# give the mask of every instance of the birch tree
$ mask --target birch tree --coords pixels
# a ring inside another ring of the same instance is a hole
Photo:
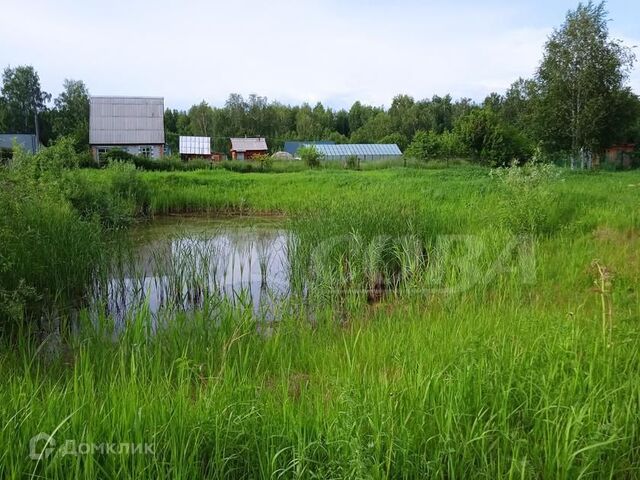
[[[590,2],[579,6],[574,10],[569,12],[563,25],[552,33],[546,44],[543,60],[537,72],[538,102],[536,111],[538,134],[547,150],[570,153],[572,169],[576,167],[578,159],[583,168],[588,166],[587,162],[591,155],[606,147],[612,141],[607,133],[616,130],[619,119],[616,108],[619,103],[616,99],[625,88],[625,83],[635,58],[632,52],[619,41],[610,39],[606,6],[604,2],[597,4]]]

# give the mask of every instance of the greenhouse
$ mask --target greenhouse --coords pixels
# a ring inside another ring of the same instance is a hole
[[[326,161],[344,161],[351,157],[356,157],[362,161],[392,159],[396,159],[402,156],[402,153],[396,144],[341,144],[329,145],[317,144],[313,145],[323,156]]]

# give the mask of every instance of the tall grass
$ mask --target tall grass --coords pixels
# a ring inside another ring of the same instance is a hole
[[[239,174],[226,171],[142,174],[153,214],[195,212],[285,213],[291,233],[291,280],[309,300],[300,304],[296,295],[280,305],[277,320],[266,325],[250,305],[213,294],[196,312],[171,312],[158,323],[145,305],[126,319],[124,330],[114,317],[80,314],[81,327],[73,334],[52,334],[42,344],[5,342],[0,353],[0,477],[203,478],[575,478],[588,477],[633,478],[640,475],[638,320],[640,316],[637,195],[640,179],[637,173],[566,176],[543,187],[551,195],[531,193],[543,215],[505,209],[515,193],[480,168],[443,170],[325,171],[278,174]],[[59,448],[66,442],[151,444],[151,452],[63,455]],[[29,458],[29,439],[40,432],[54,433],[57,454],[36,461]],[[183,265],[168,265],[178,285],[204,281],[191,259]],[[75,172],[89,182],[105,182],[106,172]],[[369,299],[382,274],[385,294]]]

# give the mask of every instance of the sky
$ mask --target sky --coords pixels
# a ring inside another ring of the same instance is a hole
[[[321,102],[335,108],[347,108],[355,101],[388,107],[396,94],[408,94],[418,99],[450,93],[454,98],[469,97],[479,102],[492,91],[502,92],[519,77],[531,77],[540,61],[544,44],[552,29],[561,25],[568,10],[577,7],[577,0],[487,0],[483,1],[381,0],[182,0],[0,0],[0,67],[30,64],[39,72],[42,87],[56,97],[65,78],[84,80],[92,95],[164,96],[166,107],[185,109],[204,100],[212,105],[223,105],[229,93],[256,94],[288,104]],[[610,34],[631,46],[640,45],[640,3],[636,0],[609,0]],[[640,66],[631,73],[630,85],[640,93]]]

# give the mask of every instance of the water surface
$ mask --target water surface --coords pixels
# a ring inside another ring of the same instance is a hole
[[[120,320],[141,308],[148,308],[154,317],[163,310],[190,310],[203,307],[206,302],[224,300],[249,306],[256,312],[264,310],[289,293],[288,233],[281,219],[256,217],[205,218],[201,217],[165,217],[134,228],[129,234],[130,246],[114,257],[108,277],[97,282],[93,294],[93,303]]]

